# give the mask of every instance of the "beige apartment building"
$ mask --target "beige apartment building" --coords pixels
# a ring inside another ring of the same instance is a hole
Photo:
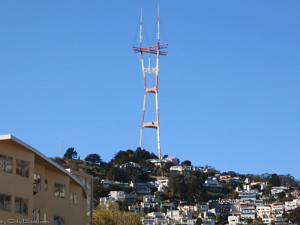
[[[80,180],[37,150],[11,135],[2,135],[0,138],[0,224],[31,224],[72,225],[90,225],[91,223],[87,216],[87,194],[85,189]],[[41,223],[33,223],[39,221]]]
[[[92,225],[93,209],[93,176],[81,171],[75,170],[70,168],[66,169],[66,170],[72,174],[80,180],[82,184],[86,191],[87,199],[87,205],[86,209],[87,223],[88,225]]]

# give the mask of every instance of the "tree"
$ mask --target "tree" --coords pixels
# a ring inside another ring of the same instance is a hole
[[[94,154],[90,154],[85,158],[85,162],[86,161],[92,164],[97,165],[101,165],[102,161],[101,157],[97,154],[95,152]]]
[[[128,182],[129,180],[128,176],[125,171],[121,170],[122,169],[115,167],[113,167],[108,171],[107,176],[108,179],[113,181]]]
[[[252,224],[253,220],[252,218],[245,218],[245,222],[248,224]]]
[[[270,183],[272,186],[278,187],[282,184],[281,183],[279,176],[276,174],[272,174],[271,176]]]
[[[202,225],[202,219],[201,218],[197,218],[196,223],[196,225]]]
[[[116,203],[109,202],[105,204],[101,204],[95,209],[93,219],[93,225],[142,225],[141,221],[141,217],[143,217],[143,214],[139,213],[125,212],[121,212],[117,203]]]
[[[71,159],[77,159],[77,155],[78,156],[76,151],[75,151],[74,147],[71,147],[67,149],[64,155],[64,158]]]
[[[184,161],[180,164],[183,166],[191,166],[191,161],[187,160]]]
[[[294,210],[290,211],[290,213],[288,214],[284,214],[284,218],[285,217],[291,222],[296,224],[300,224],[300,207],[298,207]]]

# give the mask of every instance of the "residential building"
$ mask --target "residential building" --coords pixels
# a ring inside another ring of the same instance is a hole
[[[259,195],[258,190],[251,190],[247,191],[240,191],[238,192],[239,194],[240,199],[243,201],[247,200],[251,200],[255,201],[258,196]]]
[[[177,166],[172,166],[170,167],[170,171],[176,172],[178,174],[189,173],[193,171],[199,172],[203,172],[203,167],[195,166],[183,166],[179,165]]]
[[[271,204],[271,213],[273,218],[276,217],[282,217],[282,216],[284,212],[284,205],[281,203],[275,203]]]
[[[166,159],[171,162],[176,166],[180,165],[179,164],[179,159],[175,157],[170,157]]]
[[[286,201],[285,204],[285,211],[290,211],[296,209],[299,205],[297,200],[292,200],[294,201]]]
[[[240,217],[238,216],[228,216],[228,225],[236,225],[240,224]]]
[[[204,212],[208,211],[209,207],[209,205],[207,204],[200,204],[202,205],[198,205],[193,208],[195,208],[194,211]]]
[[[131,182],[130,185],[132,187],[133,187],[138,195],[146,194],[147,195],[151,193],[151,191],[147,183],[135,183]]]
[[[101,182],[102,183],[104,187],[108,188],[112,185],[116,185],[122,187],[129,187],[129,184],[128,183],[124,183],[117,181],[112,181],[103,179]]]
[[[243,219],[248,218],[255,219],[255,206],[254,204],[242,203],[240,205],[241,218]]]
[[[119,167],[122,169],[131,168],[140,168],[141,167],[138,163],[132,162],[128,162],[130,163],[123,164]]]
[[[22,221],[40,221],[41,223],[58,224],[62,225],[66,224],[79,225],[91,225],[91,221],[88,221],[87,214],[87,194],[85,188],[80,180],[37,150],[11,135],[2,135],[0,138],[0,178],[1,182],[0,189],[1,208],[0,209],[1,220],[6,221],[10,219]]]
[[[231,176],[229,175],[220,175],[219,179],[220,183],[221,181],[228,182],[231,180]]]
[[[128,210],[132,212],[140,212],[141,210],[141,206],[137,205],[131,205],[133,206],[128,206]]]
[[[271,192],[272,195],[277,195],[282,192],[284,192],[288,190],[288,188],[284,186],[279,186],[281,187],[272,187]]]
[[[175,210],[176,208],[174,204],[172,203],[167,202],[163,203],[163,201],[160,205],[160,208],[166,210]]]
[[[157,198],[153,195],[144,195],[143,198],[143,202],[157,202]]]
[[[291,192],[290,195],[295,198],[299,198],[299,190],[295,190]]]
[[[162,191],[168,188],[169,186],[169,181],[168,177],[158,177],[156,181],[155,182],[158,189],[158,191]]]
[[[219,207],[218,205],[217,213],[219,213],[221,215],[227,215],[231,208],[231,203],[228,201],[222,200],[220,201],[219,202]]]
[[[260,206],[256,206],[256,209],[257,215],[260,219],[261,218],[264,223],[271,223],[272,219],[271,215],[272,209],[270,205],[258,205]]]
[[[76,177],[81,181],[82,185],[85,189],[87,196],[87,219],[89,224],[92,224],[93,212],[93,176],[86,173],[82,171],[78,171],[70,168],[67,169],[65,169]]]
[[[204,185],[207,189],[208,191],[215,192],[222,192],[223,185],[219,183],[216,177],[207,177],[209,178],[205,181]]]
[[[124,191],[110,191],[109,196],[112,196],[110,197],[114,198],[115,201],[124,201],[125,197],[125,195]]]
[[[156,212],[151,212],[153,213],[149,213],[143,218],[142,219],[142,224],[145,225],[168,225],[168,220],[165,214],[166,213]]]

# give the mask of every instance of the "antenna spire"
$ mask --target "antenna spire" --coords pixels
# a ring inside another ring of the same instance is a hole
[[[159,12],[159,4],[158,7],[158,45],[159,47],[160,39],[160,18],[159,15],[160,17]]]
[[[142,7],[141,9],[141,15],[140,28],[140,48],[142,48]]]

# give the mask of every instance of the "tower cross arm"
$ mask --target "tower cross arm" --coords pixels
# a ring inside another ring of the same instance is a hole
[[[159,45],[144,47],[137,47],[133,46],[132,48],[134,53],[140,53],[145,52],[151,54],[149,53],[153,54],[157,54],[158,50],[159,51],[159,55],[167,55],[168,52],[159,50],[162,49],[163,49],[167,48],[168,44],[161,44],[163,45]]]

